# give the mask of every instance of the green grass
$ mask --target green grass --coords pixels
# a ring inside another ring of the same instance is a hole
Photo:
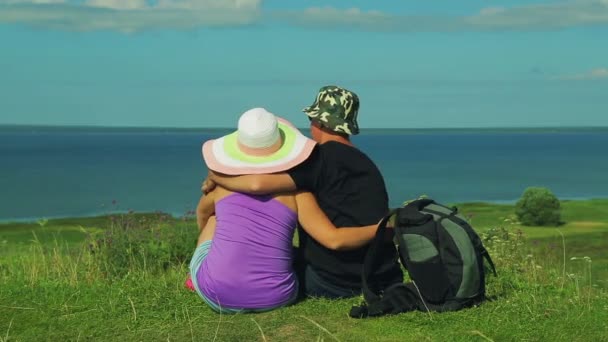
[[[218,315],[213,312],[194,294],[183,289],[187,262],[174,254],[173,246],[145,245],[147,254],[137,249],[121,252],[122,244],[109,251],[119,259],[110,257],[88,245],[104,236],[113,224],[108,217],[51,220],[45,224],[0,224],[0,341],[29,341],[33,340],[70,341],[84,340],[149,341],[379,341],[429,340],[436,341],[521,341],[608,341],[608,257],[605,251],[608,246],[608,200],[563,202],[563,217],[567,223],[558,228],[524,227],[505,221],[513,212],[513,206],[476,203],[459,205],[460,211],[472,216],[472,223],[488,240],[487,245],[498,267],[499,278],[489,277],[488,294],[497,298],[478,307],[452,313],[432,313],[416,312],[387,317],[358,320],[347,317],[351,306],[360,303],[360,298],[341,300],[308,299],[293,306],[261,314]],[[143,218],[174,235],[165,235],[176,245],[187,246],[196,236],[195,223],[172,220],[156,223],[154,215],[138,215],[136,227],[145,226]],[[127,272],[113,273],[110,263],[125,263]],[[154,258],[172,260],[169,265],[154,264]],[[570,259],[586,256],[590,259]]]

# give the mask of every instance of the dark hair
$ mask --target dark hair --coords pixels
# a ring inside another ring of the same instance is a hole
[[[346,133],[340,132],[338,132],[332,129],[327,127],[322,123],[309,117],[311,124],[317,127],[326,133],[339,136],[347,140],[350,140],[350,135]]]

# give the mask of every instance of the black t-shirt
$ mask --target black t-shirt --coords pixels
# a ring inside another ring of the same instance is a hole
[[[288,172],[294,181],[298,189],[310,191],[315,195],[320,207],[336,227],[363,226],[377,223],[388,211],[388,197],[382,175],[375,164],[362,152],[354,147],[337,142],[328,142],[317,146],[310,157],[303,163]],[[345,251],[335,251],[325,248],[299,228],[300,246],[303,250],[306,262],[323,278],[333,284],[346,288],[360,288],[362,266],[368,247]],[[377,269],[374,279],[384,285],[403,281],[403,276],[397,261],[398,256],[394,245],[389,241],[383,249],[382,260]]]

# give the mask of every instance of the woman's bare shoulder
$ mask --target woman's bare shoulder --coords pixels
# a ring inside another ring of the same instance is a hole
[[[233,193],[233,192],[225,188],[218,185],[216,185],[212,192],[208,193],[212,195],[215,202],[217,202],[223,198]]]
[[[276,200],[285,205],[291,209],[295,211],[297,211],[297,206],[294,192],[290,192],[286,193],[274,194],[273,197]]]

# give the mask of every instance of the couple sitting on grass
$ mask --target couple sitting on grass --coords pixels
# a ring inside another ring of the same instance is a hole
[[[311,122],[310,129],[313,140],[307,138],[288,122],[261,108],[250,109],[239,118],[238,131],[203,144],[203,156],[210,172],[204,187],[205,193],[197,207],[197,221],[201,231],[190,269],[194,289],[211,308],[222,313],[253,312],[267,311],[293,303],[302,295],[314,297],[345,298],[361,294],[361,273],[368,242],[375,236],[376,224],[388,211],[388,198],[383,179],[376,165],[350,142],[349,135],[358,133],[357,117],[359,102],[357,95],[343,88],[328,86],[321,89],[314,104],[304,110]],[[388,238],[375,277],[383,287],[402,282],[403,278],[394,244]],[[299,247],[294,249],[291,242],[298,227]]]

